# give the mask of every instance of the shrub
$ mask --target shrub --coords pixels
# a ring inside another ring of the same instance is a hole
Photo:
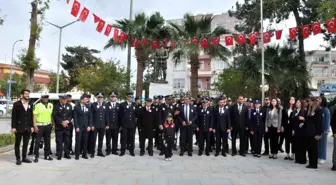
[[[10,133],[11,134],[0,134],[0,147],[8,146],[9,145],[14,144],[15,140],[15,136],[14,135]]]

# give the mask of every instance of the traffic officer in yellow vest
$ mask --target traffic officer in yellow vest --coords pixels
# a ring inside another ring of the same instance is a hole
[[[47,160],[51,161],[52,159],[50,156],[50,139],[52,124],[52,118],[53,104],[48,102],[49,95],[42,95],[41,98],[41,102],[37,104],[34,106],[33,115],[34,131],[37,133],[35,143],[34,153],[35,157],[34,162],[36,163],[38,162],[39,154],[39,146],[42,136],[45,144],[44,149],[44,154],[45,160]]]
[[[74,130],[73,132],[74,124],[72,119],[68,126],[69,128],[69,151],[70,155],[74,155],[75,154],[72,148],[73,134]],[[71,94],[67,94],[67,103],[71,105],[72,109],[73,111],[75,106],[75,105],[72,101],[72,96]]]

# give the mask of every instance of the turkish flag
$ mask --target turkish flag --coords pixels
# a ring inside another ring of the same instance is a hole
[[[309,37],[310,33],[310,25],[305,25],[301,27],[301,32],[304,39]]]
[[[152,41],[152,48],[155,49],[159,49],[160,45],[159,47],[159,42],[157,40],[153,40],[155,41]]]
[[[172,40],[170,44],[171,49],[172,48],[176,48],[176,44],[175,40]]]
[[[239,44],[243,44],[246,43],[246,39],[244,34],[241,34],[237,35],[236,39]]]
[[[126,33],[122,32],[121,31],[119,42],[120,44],[124,42],[123,41],[128,39],[128,35]]]
[[[214,46],[218,46],[220,43],[220,37],[215,37],[213,38],[212,39],[212,45]]]
[[[311,25],[313,34],[316,35],[322,32],[321,25],[318,21],[317,23],[314,23]]]
[[[140,45],[141,41],[137,39],[133,42],[132,47],[138,48],[137,47]]]
[[[143,44],[145,45],[149,45],[150,42],[148,40],[144,39],[143,41],[142,39]]]
[[[269,32],[265,32],[263,35],[264,44],[269,43],[271,40],[271,33]]]
[[[250,33],[249,36],[250,40],[250,44],[253,45],[256,43],[257,39],[257,37],[258,33]]]
[[[100,21],[100,17],[99,17],[95,14],[93,12],[94,19],[94,23],[96,23]]]
[[[191,40],[193,44],[197,44],[196,45],[198,44],[198,39],[196,38],[192,38],[192,40]]]
[[[96,28],[96,30],[100,33],[101,33],[105,26],[105,21],[101,19],[98,24]]]
[[[328,20],[326,23],[327,29],[329,33],[336,33],[336,19],[330,19],[332,20]]]
[[[282,31],[284,30],[276,30],[276,40],[280,40],[282,36]]]
[[[168,41],[169,43],[168,39],[164,39],[163,41],[164,43],[164,47],[168,47]]]
[[[209,44],[209,42],[208,38],[202,38],[200,42],[201,47],[203,48],[207,48]]]
[[[81,5],[80,4],[77,0],[75,0],[72,6],[71,13],[74,17],[77,17],[80,10]]]
[[[116,28],[114,28],[113,38],[116,42],[118,40],[119,34],[119,30]]]
[[[297,27],[293,28],[289,28],[289,31],[290,39],[292,39],[296,38],[298,29]]]
[[[82,10],[80,15],[79,18],[80,21],[85,22],[88,17],[89,13],[90,13],[89,8],[88,10],[85,6],[83,9],[84,10]]]
[[[230,46],[233,45],[233,36],[225,36],[225,40],[226,46]]]
[[[112,29],[112,25],[108,24],[106,27],[104,34],[104,35],[109,36]]]

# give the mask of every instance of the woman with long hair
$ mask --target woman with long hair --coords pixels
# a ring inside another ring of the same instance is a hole
[[[327,156],[327,141],[330,125],[330,112],[327,106],[327,101],[325,97],[321,97],[321,99],[320,106],[323,112],[322,129],[322,133],[323,131],[321,138],[318,142],[318,162],[321,164],[325,163]]]
[[[307,161],[306,156],[306,147],[307,143],[306,136],[306,125],[304,119],[305,121],[306,112],[303,106],[305,100],[297,100],[295,105],[295,109],[292,113],[291,120],[293,128],[293,132],[295,147],[295,163],[304,164],[306,164]]]
[[[284,132],[285,140],[285,149],[287,156],[286,154],[285,160],[293,160],[294,158],[294,153],[295,153],[293,145],[294,144],[294,140],[292,132],[293,130],[292,122],[291,117],[293,116],[292,112],[294,112],[295,106],[295,99],[294,97],[290,97],[289,104],[288,108],[283,109],[282,118],[282,131]],[[292,153],[291,155],[289,154]]]
[[[281,130],[282,111],[279,106],[278,102],[276,98],[274,98],[271,100],[271,104],[270,106],[267,110],[266,117],[266,126],[265,131],[269,133],[270,143],[271,153],[269,156],[269,158],[277,159],[278,149],[278,142],[279,134]]]
[[[307,128],[306,132],[307,136],[307,148],[309,160],[309,164],[306,168],[317,169],[318,157],[318,153],[317,142],[320,138],[321,134],[323,133],[322,126],[322,110],[319,108],[317,98],[313,96],[308,104],[308,112],[305,121]]]

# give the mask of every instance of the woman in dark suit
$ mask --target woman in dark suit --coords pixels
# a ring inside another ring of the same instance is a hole
[[[319,108],[317,98],[313,97],[310,100],[308,108],[308,112],[305,121],[307,129],[306,128],[307,140],[307,148],[309,160],[309,164],[306,168],[317,169],[318,158],[317,154],[318,150],[317,146],[317,142],[321,137],[323,131],[322,130],[322,110],[323,109]]]
[[[283,110],[282,117],[282,131],[284,132],[285,140],[285,149],[287,156],[283,159],[288,160],[293,160],[294,158],[294,153],[295,153],[293,145],[294,145],[294,140],[292,132],[293,132],[293,128],[291,118],[291,116],[293,116],[292,112],[294,111],[295,105],[295,99],[294,97],[290,97],[289,103],[289,107],[284,109]],[[292,153],[291,155],[289,154]]]
[[[306,164],[307,161],[306,156],[306,125],[304,121],[306,114],[306,112],[303,106],[304,105],[302,100],[297,100],[296,103],[296,109],[292,112],[291,119],[292,124],[293,128],[293,133],[295,145],[295,163],[304,164]]]

